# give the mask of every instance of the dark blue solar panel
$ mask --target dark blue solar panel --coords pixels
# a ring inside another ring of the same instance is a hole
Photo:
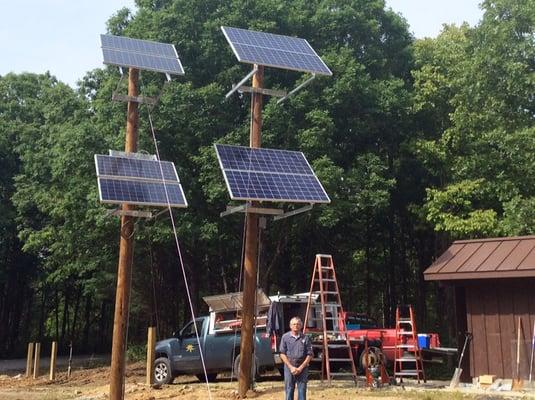
[[[151,41],[112,35],[101,35],[101,43],[103,48],[115,49],[123,51],[140,53],[144,54],[170,58],[176,58],[176,53],[173,45],[169,44]]]
[[[104,62],[106,64],[143,69],[172,74],[183,75],[184,71],[173,45],[110,35],[101,35],[102,47]]]
[[[223,29],[232,43],[237,43],[247,45],[251,45],[256,47],[273,48],[289,52],[317,55],[305,39],[250,30],[230,27],[223,27]]]
[[[229,27],[221,27],[235,54],[239,61],[249,63],[326,75],[332,75],[331,71],[316,53],[305,39]]]
[[[281,201],[296,202],[319,203],[331,202],[326,194],[318,180],[314,175],[283,174],[275,173],[264,173],[230,170],[225,171],[232,200]]]
[[[98,176],[139,178],[155,180],[162,180],[162,171],[164,180],[174,182],[179,182],[173,162],[140,159],[102,155],[95,155]]]
[[[227,184],[232,200],[247,200],[293,202],[322,203],[329,203],[330,199],[302,153],[293,151],[257,148],[216,144],[215,147]]]
[[[168,206],[168,199],[171,206],[176,207],[183,207],[187,206],[181,185],[177,184],[166,184],[153,182],[139,181],[130,181],[113,179],[99,178],[99,183],[100,201],[107,203],[124,203],[141,205]]]
[[[266,172],[276,172],[315,175],[302,152],[259,148],[251,148],[247,147],[216,144],[216,148],[223,167],[225,169],[250,170]]]

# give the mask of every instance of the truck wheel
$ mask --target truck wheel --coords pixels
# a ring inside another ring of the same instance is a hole
[[[217,373],[207,373],[206,377],[209,383],[210,382],[215,382],[217,377]],[[203,374],[196,374],[197,379],[201,382],[206,382],[205,375]]]
[[[165,357],[161,357],[156,360],[154,366],[154,377],[155,383],[160,384],[167,384],[171,383],[174,379],[171,368],[169,359]]]
[[[232,375],[234,379],[239,379],[240,363],[240,355],[237,355],[235,359],[233,367],[233,375]],[[258,360],[256,356],[252,358],[253,364],[251,368],[251,377],[255,377],[253,378],[256,379],[259,377],[259,372],[257,367],[258,365]]]

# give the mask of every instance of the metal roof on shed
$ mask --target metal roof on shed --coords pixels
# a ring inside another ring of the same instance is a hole
[[[535,236],[484,239],[464,240],[455,241],[424,273],[425,280],[457,280],[480,279],[511,278],[535,277]]]

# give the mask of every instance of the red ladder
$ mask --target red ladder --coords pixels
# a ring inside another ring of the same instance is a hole
[[[315,357],[312,361],[321,361],[321,379],[327,378],[329,385],[335,376],[350,376],[356,384],[357,375],[349,338],[347,334],[342,305],[333,260],[331,255],[317,254],[315,261],[303,330],[304,334],[308,331],[311,336],[318,335],[312,339],[313,347],[322,351],[319,357]],[[308,328],[309,321],[315,322],[316,328]],[[351,372],[339,372],[343,369],[350,369]],[[317,297],[318,301],[314,301]]]
[[[396,310],[395,353],[394,378],[399,378],[399,383],[403,382],[403,377],[413,377],[417,379],[419,384],[421,379],[426,383],[421,351],[418,342],[418,338],[414,314],[412,305],[406,306],[398,306]]]

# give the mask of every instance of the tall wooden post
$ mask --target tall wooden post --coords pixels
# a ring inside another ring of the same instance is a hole
[[[240,356],[239,387],[239,397],[244,398],[251,385],[251,376],[253,351],[254,317],[254,309],[256,293],[257,280],[258,230],[258,214],[248,213],[246,216],[246,231],[244,273],[243,302],[241,333]],[[252,85],[253,89],[251,105],[250,147],[261,147],[262,109],[262,94],[254,92],[254,88],[263,88],[263,66],[258,66],[258,70],[253,76]]]
[[[55,380],[56,372],[56,368],[57,348],[57,342],[53,340],[52,344],[51,353],[50,363],[49,380]]]
[[[28,378],[32,376],[32,367],[34,352],[34,344],[35,343],[32,342],[28,343],[27,359],[26,368],[26,377]]]
[[[41,344],[39,343],[35,343],[35,352],[34,359],[33,378],[35,379],[39,377],[40,373],[40,352]]]
[[[153,380],[154,374],[153,372],[155,357],[156,329],[157,328],[153,326],[148,328],[147,349],[146,372],[147,376],[146,377],[146,381],[147,385],[152,385],[154,378]]]
[[[120,245],[114,321],[112,348],[110,394],[110,400],[123,400],[126,363],[126,337],[128,325],[130,291],[132,276],[134,217],[122,215],[121,220]],[[128,103],[125,152],[137,152],[137,145],[139,115],[137,102],[130,100]],[[130,99],[138,97],[138,87],[139,69],[129,68],[128,94]],[[134,210],[133,206],[126,204],[122,204],[122,211]]]

